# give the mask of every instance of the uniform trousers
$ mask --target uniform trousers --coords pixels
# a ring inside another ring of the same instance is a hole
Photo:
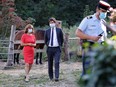
[[[89,70],[93,63],[94,59],[91,55],[92,51],[93,53],[92,47],[94,43],[95,42],[88,42],[89,44],[88,48],[87,46],[87,50],[86,52],[84,47],[82,50],[82,69],[83,67],[82,72],[82,76],[86,74],[87,74],[88,69]],[[92,69],[92,68],[91,67],[91,69]]]

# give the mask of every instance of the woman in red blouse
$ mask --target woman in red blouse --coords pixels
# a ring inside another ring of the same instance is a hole
[[[21,45],[25,47],[23,49],[23,53],[25,64],[25,70],[26,76],[25,77],[25,81],[29,81],[29,73],[31,69],[34,59],[34,48],[36,45],[36,39],[33,33],[34,33],[34,29],[32,25],[30,24],[28,24],[25,28],[25,33],[22,35],[21,40]]]

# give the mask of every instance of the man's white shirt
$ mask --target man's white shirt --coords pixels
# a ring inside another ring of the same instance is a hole
[[[50,38],[49,47],[58,47],[59,46],[57,38],[56,27],[52,28],[51,28]],[[52,33],[52,29],[53,29],[53,46],[51,46]]]

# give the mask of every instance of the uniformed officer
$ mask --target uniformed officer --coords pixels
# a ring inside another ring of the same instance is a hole
[[[90,44],[94,44],[94,42],[96,42],[100,43],[104,41],[107,37],[106,27],[103,23],[105,18],[106,18],[107,12],[110,7],[110,6],[107,2],[103,1],[99,1],[98,5],[96,9],[96,13],[90,16],[85,17],[80,24],[76,31],[76,36],[80,38],[80,39],[90,43]],[[86,70],[85,66],[87,66],[85,61],[84,60],[85,60],[83,56],[83,69],[82,75],[86,74]]]

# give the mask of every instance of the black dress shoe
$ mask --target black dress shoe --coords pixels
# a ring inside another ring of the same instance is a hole
[[[54,81],[54,79],[50,79],[50,81]]]
[[[52,81],[53,81],[53,78],[48,78]]]
[[[57,78],[56,77],[55,82],[58,82],[60,80]]]

